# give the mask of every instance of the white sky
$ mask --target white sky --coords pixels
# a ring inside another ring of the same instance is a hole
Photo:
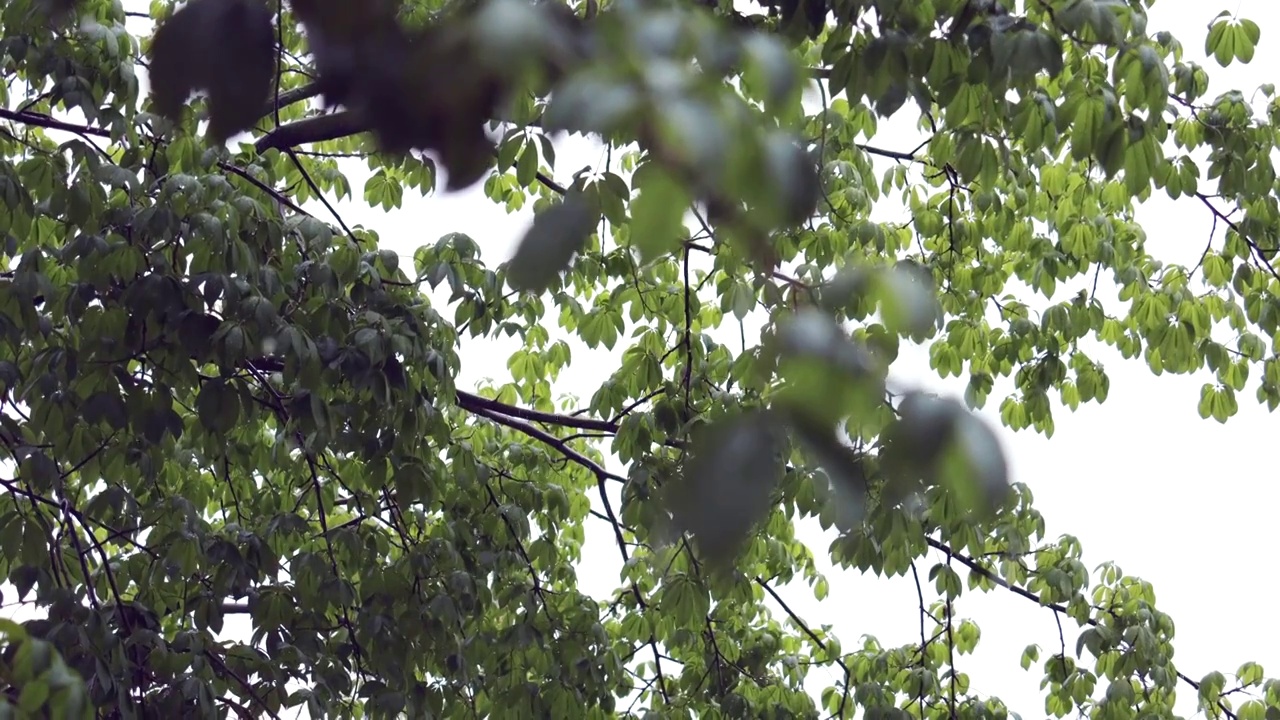
[[[1214,380],[1207,370],[1192,376],[1153,376],[1142,359],[1126,360],[1100,349],[1089,353],[1106,364],[1112,387],[1105,405],[1085,405],[1077,413],[1055,407],[1056,432],[1051,441],[1027,431],[1015,434],[999,425],[998,408],[1007,386],[997,385],[983,414],[997,427],[1011,460],[1013,479],[1031,486],[1052,538],[1071,532],[1083,543],[1087,567],[1110,560],[1155,585],[1159,606],[1177,622],[1176,659],[1180,671],[1197,680],[1212,669],[1231,674],[1243,661],[1260,661],[1271,676],[1280,675],[1280,635],[1271,619],[1274,589],[1264,554],[1275,547],[1275,532],[1268,530],[1280,493],[1265,477],[1274,460],[1270,444],[1280,423],[1253,399],[1253,384],[1240,396],[1240,413],[1225,426],[1199,418],[1196,409],[1200,385]],[[1213,79],[1209,97],[1230,89],[1242,89],[1247,97],[1262,83],[1275,81],[1280,54],[1271,33],[1280,28],[1280,6],[1266,0],[1161,0],[1151,12],[1150,31],[1169,30],[1183,42],[1187,59],[1203,62]],[[989,594],[967,593],[956,602],[956,616],[975,620],[984,634],[975,654],[957,659],[978,694],[999,696],[1025,718],[1044,717],[1040,664],[1022,672],[1018,662],[1025,645],[1038,642],[1048,655],[1059,644],[1053,612],[998,588]],[[846,651],[854,650],[862,634],[876,635],[885,646],[919,642],[916,588],[910,577],[883,580],[829,567],[825,551],[832,537],[810,520],[800,528],[830,583],[830,595],[820,604],[802,582],[781,590],[786,602],[812,626],[831,622]],[[480,185],[462,193],[422,199],[406,193],[403,209],[387,213],[350,201],[335,205],[347,224],[376,228],[385,246],[410,259],[415,249],[453,231],[471,235],[484,249],[486,263],[494,267],[509,256],[531,216],[528,210],[510,215],[487,199]],[[1159,192],[1140,211],[1151,251],[1165,261],[1194,265],[1213,223],[1207,209],[1193,199],[1175,203]],[[1254,19],[1262,27],[1263,39],[1251,64],[1223,69],[1204,57],[1205,25],[1223,9]],[[601,598],[618,586],[619,555],[604,522],[590,518],[580,577]],[[505,339],[464,340],[459,388],[469,389],[484,378],[501,384],[507,377],[506,360],[517,344]],[[554,387],[585,402],[617,365],[618,353],[594,352],[571,340],[574,363]],[[893,370],[896,380],[960,395],[967,380],[940,381],[928,366],[927,348],[904,348]],[[582,138],[567,138],[557,143],[556,179],[564,182],[582,166],[601,167],[603,148]],[[908,150],[918,143],[911,105],[885,123],[871,145]],[[899,219],[902,210],[894,196],[876,206],[876,219]],[[1193,715],[1195,694],[1185,684],[1179,687],[1181,713]],[[358,199],[367,173],[360,164],[347,173]],[[245,616],[228,616],[226,634],[235,636],[248,629]],[[737,348],[737,325],[727,321],[717,336]],[[1064,618],[1068,651],[1074,652],[1075,623]],[[815,691],[835,681],[816,670],[812,681]],[[1058,297],[1071,297],[1081,286],[1066,282]],[[313,201],[306,209],[325,220],[326,210]],[[919,563],[922,576],[937,558]],[[552,340],[567,334],[551,325]]]

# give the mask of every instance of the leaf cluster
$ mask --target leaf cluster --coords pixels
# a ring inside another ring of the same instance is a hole
[[[1079,641],[1026,649],[1022,667],[1036,666],[1049,716],[1173,717],[1180,697],[1219,717],[1267,718],[1280,711],[1280,686],[1252,662],[1196,680],[1173,661],[1174,627],[1148,583],[1110,563],[1090,571],[1073,536],[1050,538],[1027,486],[1011,481],[993,430],[971,412],[995,400],[1005,427],[1052,435],[1057,414],[1109,397],[1108,362],[1139,358],[1158,373],[1204,373],[1199,412],[1225,423],[1247,390],[1273,409],[1280,404],[1280,289],[1274,156],[1280,110],[1271,88],[1206,97],[1209,75],[1170,34],[1148,32],[1143,4],[1112,0],[1049,0],[1008,7],[989,0],[784,2],[754,18],[699,2],[476,3],[201,0],[153,7],[156,30],[137,33],[120,3],[13,0],[0,8],[0,348],[0,566],[6,598],[29,614],[0,626],[0,711],[68,717],[278,716],[305,707],[316,717],[835,717],[1004,718],[1014,714],[964,671],[982,633],[962,613],[973,592],[1007,592],[1079,627]],[[830,585],[796,524],[814,520],[831,535],[825,552],[841,571],[913,578],[920,637],[849,642],[797,611],[796,593],[827,599]],[[402,232],[348,225],[335,199],[409,214],[414,197],[475,182],[498,208],[532,211],[534,221],[509,262],[460,232],[403,246]],[[1194,264],[1178,263],[1136,218],[1139,205],[1159,195],[1201,208],[1217,227]],[[900,353],[922,346],[934,371],[966,382],[963,402],[890,383]],[[1206,32],[1206,53],[1222,65],[1252,59],[1261,31],[1246,19],[1223,15]],[[457,386],[463,363],[501,338],[512,344],[504,378],[472,389]],[[609,148],[600,166],[576,172],[557,157],[559,131],[590,133]],[[600,385],[565,399],[556,383],[611,350],[616,358]],[[913,148],[877,145],[879,125],[911,110],[922,138]],[[151,103],[139,97],[137,70],[148,65]],[[49,10],[75,10],[79,23],[49,23]]]

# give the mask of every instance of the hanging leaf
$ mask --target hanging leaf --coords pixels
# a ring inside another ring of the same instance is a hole
[[[794,101],[798,96],[801,89],[802,74],[794,56],[779,40],[766,34],[752,34],[747,36],[742,46],[747,60],[744,81],[749,89],[758,90],[755,94],[763,98],[771,109],[777,112],[781,105]]]
[[[568,268],[574,255],[581,251],[594,230],[598,219],[586,198],[577,192],[572,192],[561,202],[536,215],[530,228],[521,241],[508,267],[508,282],[514,290],[540,292],[546,290],[559,274]]]
[[[919,478],[930,486],[940,486],[950,492],[964,512],[983,514],[992,511],[1002,503],[1010,490],[1007,462],[999,441],[990,427],[956,400],[915,392],[905,396],[899,406],[899,420],[886,432],[884,460],[887,470],[899,480],[910,481]]]
[[[700,552],[710,563],[718,565],[730,561],[748,538],[755,525],[766,515],[773,500],[773,494],[784,472],[779,417],[769,411],[752,411],[724,419],[703,427],[693,442],[680,483],[670,491],[667,498],[676,528],[692,535]]]
[[[660,166],[650,163],[637,170],[633,184],[639,191],[639,195],[632,203],[630,236],[642,264],[675,250],[686,234],[683,218],[690,201],[688,193],[678,180]]]
[[[772,199],[773,206],[767,219],[769,224],[781,227],[791,227],[805,222],[816,212],[822,191],[816,164],[811,156],[797,144],[789,133],[773,132],[767,136],[764,144],[767,187],[771,186],[775,193]]]
[[[843,418],[864,416],[884,403],[883,371],[876,359],[864,346],[853,341],[830,315],[818,309],[807,308],[792,315],[779,325],[778,336],[779,358],[777,373],[784,383],[775,401],[785,405],[788,410],[821,426],[831,425]]]
[[[922,342],[936,332],[939,319],[943,314],[932,275],[927,269],[910,259],[896,264],[893,268],[877,275],[881,314],[888,329],[901,335],[910,337],[918,342]]]
[[[202,426],[220,436],[234,428],[239,418],[239,400],[223,380],[217,379],[206,382],[202,387],[196,400],[196,410]]]
[[[864,459],[850,447],[840,441],[832,430],[810,422],[798,421],[794,426],[805,447],[822,470],[833,494],[835,524],[842,531],[849,532],[861,524],[866,517],[868,497],[868,478]]]

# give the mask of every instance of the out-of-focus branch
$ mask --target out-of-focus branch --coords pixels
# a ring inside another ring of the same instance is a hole
[[[282,150],[309,144],[330,141],[358,134],[367,130],[368,125],[360,114],[349,110],[345,110],[334,113],[319,115],[284,124],[260,137],[255,143],[255,149],[260,153],[273,149]]]

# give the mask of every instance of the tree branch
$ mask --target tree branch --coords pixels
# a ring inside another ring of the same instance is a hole
[[[771,596],[798,627],[803,632],[824,652],[828,652],[828,646],[788,604],[784,601],[773,587],[761,577],[757,576],[753,580]],[[842,717],[849,697],[849,683],[852,676],[851,670],[841,657],[836,656],[832,659],[844,671],[843,694],[839,708],[834,717]]]
[[[467,410],[478,416],[517,431],[550,446],[566,458],[588,469],[599,479],[607,479],[625,483],[624,478],[607,471],[604,467],[571,448],[562,440],[522,420],[508,416],[499,410],[478,405]],[[521,409],[502,405],[517,410]]]
[[[1008,582],[983,566],[973,558],[954,551],[950,546],[931,537],[925,537],[929,546],[946,553],[953,559],[959,562],[978,575],[1016,594],[1058,613],[1070,615],[1066,607],[1060,604],[1043,601],[1037,594]],[[1198,692],[1201,684],[1180,671],[1176,671],[1176,677]],[[1228,718],[1235,720],[1238,716],[1220,700],[1217,707]],[[1086,617],[1085,624],[1092,627],[1098,627],[1099,623],[1094,617]]]
[[[369,130],[368,124],[360,114],[349,110],[343,110],[338,112],[313,116],[282,125],[266,133],[255,142],[254,147],[259,154],[272,149],[282,150],[308,144],[330,141],[355,135]]]
[[[1251,238],[1245,234],[1236,222],[1231,219],[1221,210],[1213,204],[1209,196],[1197,191],[1194,195],[1211,211],[1216,221],[1221,220],[1248,245],[1261,265],[1266,268],[1274,278],[1280,279],[1280,274],[1267,258],[1262,248]]]
[[[16,111],[0,108],[0,118],[14,122],[42,128],[80,134],[108,138],[112,135],[108,130],[96,127],[59,121],[46,114],[29,111]]]
[[[619,430],[618,424],[608,421],[577,417],[545,412],[514,406],[467,392],[459,390],[456,393],[458,406],[471,412],[494,412],[514,418],[564,427],[597,432],[616,434]]]
[[[261,117],[266,117],[272,115],[277,111],[291,105],[319,96],[321,92],[318,84],[314,82],[282,92],[268,100],[261,113]]]

